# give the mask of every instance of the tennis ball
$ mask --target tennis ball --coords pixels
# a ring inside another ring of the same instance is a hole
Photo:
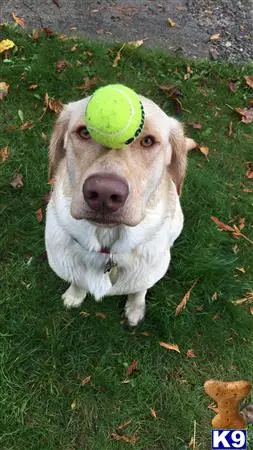
[[[86,108],[85,117],[86,126],[92,138],[105,146],[111,148],[120,148],[133,142],[141,132],[144,124],[144,109],[139,97],[133,90],[123,85],[117,84],[112,84],[100,88],[93,94]]]

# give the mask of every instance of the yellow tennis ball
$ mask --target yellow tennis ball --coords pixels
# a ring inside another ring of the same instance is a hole
[[[92,138],[105,146],[111,148],[120,148],[133,142],[139,136],[144,124],[144,109],[139,97],[133,90],[123,85],[117,84],[112,84],[100,88],[93,94],[86,108],[85,117],[86,126]]]

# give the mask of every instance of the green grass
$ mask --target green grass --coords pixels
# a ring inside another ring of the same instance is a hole
[[[210,423],[213,413],[207,407],[211,400],[203,394],[203,382],[212,377],[220,379],[252,379],[253,339],[253,318],[244,306],[234,306],[231,302],[252,290],[253,268],[252,245],[241,238],[237,240],[228,233],[220,232],[210,218],[212,214],[227,223],[238,223],[241,216],[245,218],[244,233],[253,241],[252,216],[252,194],[243,192],[244,187],[250,188],[250,182],[245,175],[245,162],[252,158],[252,125],[244,125],[232,108],[246,106],[251,93],[242,76],[250,74],[250,67],[200,61],[189,61],[193,73],[188,80],[184,80],[186,61],[155,51],[142,49],[125,51],[118,67],[113,69],[112,63],[118,49],[91,42],[79,41],[76,51],[70,52],[75,41],[43,36],[37,41],[24,34],[19,34],[16,28],[1,27],[0,37],[13,39],[18,47],[9,53],[9,60],[1,64],[1,80],[10,84],[9,94],[1,103],[0,148],[9,147],[10,158],[0,165],[1,227],[1,328],[0,384],[1,388],[1,430],[0,447],[5,450],[91,450],[124,449],[132,445],[112,440],[110,435],[117,430],[116,425],[129,419],[133,420],[122,432],[127,435],[137,434],[136,450],[186,450],[193,434],[194,421],[197,422],[197,442],[201,450],[210,449]],[[196,150],[189,155],[189,168],[182,198],[185,221],[184,231],[174,246],[170,271],[148,294],[147,314],[144,322],[134,331],[126,328],[120,318],[125,298],[109,298],[98,304],[91,297],[82,305],[82,310],[91,313],[88,317],[80,316],[80,310],[65,311],[60,298],[66,286],[50,269],[44,257],[44,224],[37,221],[36,210],[42,206],[44,212],[43,196],[50,190],[47,181],[47,141],[42,139],[41,132],[50,137],[55,114],[49,110],[40,121],[45,93],[66,102],[78,99],[87,94],[77,89],[86,77],[99,76],[98,85],[121,81],[157,102],[168,114],[175,115],[172,101],[159,89],[158,84],[176,84],[183,94],[181,119],[186,124],[188,135],[209,148],[208,159]],[[175,318],[175,308],[196,278],[197,282],[185,311]],[[24,175],[24,187],[18,191],[8,185],[17,170]],[[138,369],[125,385],[126,368],[134,359],[138,359]],[[160,348],[159,341],[179,344],[181,354]],[[23,112],[24,120],[33,122],[34,128],[22,131],[19,110]],[[71,65],[60,72],[56,72],[56,63],[65,58]],[[236,80],[236,93],[229,91],[227,85],[230,79]],[[193,348],[197,358],[186,358],[186,351]],[[228,138],[228,126],[232,120],[234,135]],[[188,124],[200,122],[203,128],[195,130]],[[80,381],[90,375],[90,384],[82,385]],[[30,84],[40,85],[34,92],[27,89]],[[150,408],[157,410],[157,419],[151,417]],[[106,319],[96,317],[95,312],[104,312]],[[237,271],[237,267],[245,267],[246,274]],[[211,300],[216,291],[218,300]],[[141,335],[148,330],[149,336]]]

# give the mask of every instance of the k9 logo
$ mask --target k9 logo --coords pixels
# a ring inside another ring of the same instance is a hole
[[[212,430],[212,450],[230,450],[235,449],[246,450],[247,448],[247,434],[246,430]]]

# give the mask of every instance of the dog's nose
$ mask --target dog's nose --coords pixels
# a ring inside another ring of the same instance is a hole
[[[116,211],[125,204],[127,198],[129,193],[128,183],[122,178],[114,174],[95,174],[97,175],[92,175],[85,180],[83,187],[83,192],[84,198],[87,203],[91,209],[100,212],[106,213],[111,213]]]

